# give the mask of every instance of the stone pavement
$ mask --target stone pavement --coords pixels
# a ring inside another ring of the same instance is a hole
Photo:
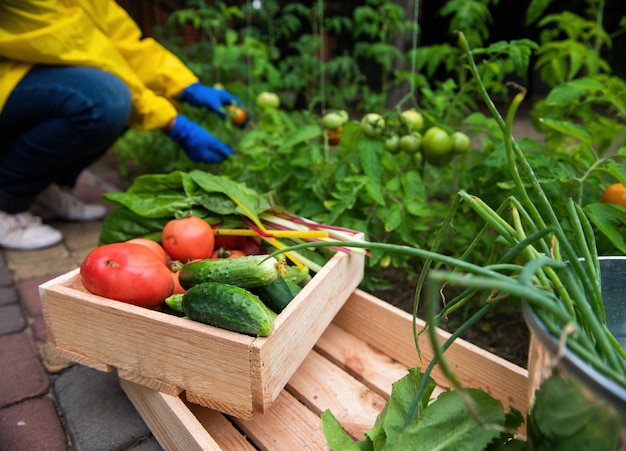
[[[121,388],[115,373],[105,373],[70,362],[58,356],[46,340],[46,332],[38,290],[40,284],[79,266],[85,255],[97,245],[102,222],[61,222],[41,211],[43,219],[63,232],[64,240],[61,244],[45,249],[34,251],[13,251],[0,249],[0,451],[117,450],[150,451],[162,449]],[[112,189],[88,171],[81,177],[76,194],[84,200],[103,203],[101,193]]]

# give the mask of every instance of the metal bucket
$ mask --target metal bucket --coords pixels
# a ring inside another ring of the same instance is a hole
[[[542,418],[550,418],[547,414],[550,407],[556,415],[572,416],[557,427],[556,420],[551,427],[550,434],[562,435],[561,439],[567,443],[574,438],[577,449],[624,449],[626,426],[626,388],[610,379],[591,367],[569,349],[559,354],[558,337],[553,337],[528,304],[524,302],[523,309],[526,322],[531,332],[531,338],[528,362],[530,412]],[[626,257],[600,257],[600,264],[602,293],[605,307],[607,326],[626,350]],[[528,430],[530,441],[535,434],[535,441],[541,436],[543,424],[532,424],[529,419]],[[549,399],[553,404],[558,396],[565,403],[551,408],[547,403]],[[596,437],[588,437],[593,430],[603,432]],[[590,440],[587,448],[584,444],[586,438]],[[543,410],[542,415],[538,415],[539,408]]]

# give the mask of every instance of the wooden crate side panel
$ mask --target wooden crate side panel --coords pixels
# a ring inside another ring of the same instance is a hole
[[[420,337],[420,347],[423,359],[420,363],[413,341],[413,320],[410,314],[360,290],[355,290],[333,323],[369,343],[408,367],[420,367],[424,369],[434,356],[432,347],[427,336]],[[464,340],[458,339],[446,352],[446,357],[463,385],[482,389],[501,401],[505,407],[512,406],[525,413],[528,408],[527,392],[528,374],[526,370],[486,351]],[[442,385],[449,384],[437,366],[431,375]],[[437,331],[442,343],[451,335],[442,330]],[[424,325],[424,321],[418,319],[417,326],[420,331]]]
[[[276,328],[273,334],[266,338],[261,338],[254,342],[252,353],[252,380],[261,384],[253,387],[254,403],[259,412],[263,412],[279,394],[298,367],[306,357],[328,325],[363,278],[364,264],[364,255],[338,253],[325,265],[276,319]]]
[[[168,451],[172,451],[184,449],[190,451],[209,451],[222,449],[207,430],[198,420],[179,397],[164,394],[120,378],[120,385],[133,404],[137,409],[161,446]]]
[[[289,393],[283,390],[275,401],[265,414],[255,416],[253,420],[232,419],[237,425],[253,442],[259,448],[263,450],[324,450],[328,449],[326,440],[323,432],[320,418]]]
[[[386,403],[386,399],[374,392],[313,350],[298,369],[287,385],[287,390],[302,402],[318,416],[325,410],[329,409],[350,435],[355,439],[359,440],[364,437],[364,431],[372,427],[376,418]]]
[[[223,400],[251,409],[250,347],[255,338],[249,337],[147,309],[125,304],[95,296],[63,286],[49,286],[43,290],[42,304],[46,305],[46,325],[54,331],[54,345],[62,350],[75,354],[87,356],[91,359],[118,368],[126,374],[136,374],[138,382],[143,377]]]

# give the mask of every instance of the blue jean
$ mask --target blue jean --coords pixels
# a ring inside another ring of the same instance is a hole
[[[34,202],[38,194],[54,183],[62,186],[73,187],[82,171],[103,156],[125,130],[131,107],[130,92],[120,79],[113,75],[95,68],[59,66],[36,66],[20,81],[9,97],[0,114],[0,211],[15,213],[27,211]]]

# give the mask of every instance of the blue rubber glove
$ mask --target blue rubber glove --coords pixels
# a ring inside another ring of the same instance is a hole
[[[230,155],[235,152],[232,148],[216,138],[203,128],[180,113],[176,118],[174,127],[166,133],[168,137],[180,145],[191,160],[195,162],[218,163],[222,162]]]
[[[239,106],[243,106],[241,100],[232,94],[225,90],[207,87],[198,82],[190,85],[182,91],[178,98],[182,101],[186,102],[194,106],[209,108],[223,119],[226,119],[226,113],[221,109],[234,103]]]

